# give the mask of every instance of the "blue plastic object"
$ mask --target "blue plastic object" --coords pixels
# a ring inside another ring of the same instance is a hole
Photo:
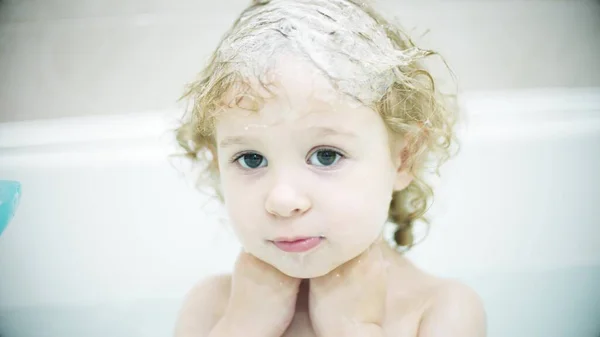
[[[7,226],[10,221],[13,217],[19,204],[21,192],[21,183],[14,181],[0,180],[0,236],[4,230]]]

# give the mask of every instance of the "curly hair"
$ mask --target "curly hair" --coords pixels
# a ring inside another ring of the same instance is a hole
[[[454,95],[441,94],[432,75],[423,64],[424,59],[438,54],[434,51],[418,48],[407,34],[377,13],[372,6],[353,0],[255,0],[240,16],[223,38],[204,69],[196,80],[189,84],[182,98],[192,103],[176,133],[176,138],[185,155],[202,166],[198,183],[212,186],[221,200],[216,144],[214,138],[214,124],[221,108],[239,103],[242,97],[256,97],[256,83],[269,92],[267,74],[275,55],[284,50],[306,57],[330,82],[334,88],[379,113],[389,130],[407,141],[403,151],[403,158],[414,179],[404,190],[394,192],[388,213],[389,222],[395,224],[394,244],[408,249],[414,245],[413,228],[417,221],[428,223],[425,214],[433,199],[433,189],[424,179],[430,168],[438,176],[440,166],[452,156],[456,143],[454,128],[457,121],[458,111]],[[229,102],[224,99],[231,91],[236,93]]]

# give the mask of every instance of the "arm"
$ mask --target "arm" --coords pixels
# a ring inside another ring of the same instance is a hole
[[[425,313],[422,319],[419,330],[418,337],[486,337],[486,314],[481,300],[477,294],[467,286],[457,283],[453,283],[444,286],[438,292],[435,297],[432,305]]]
[[[228,300],[231,282],[230,276],[222,275],[211,277],[198,283],[188,294],[180,311],[175,330],[175,337],[199,337],[218,336],[219,330],[223,330],[224,324],[219,324],[223,315]]]

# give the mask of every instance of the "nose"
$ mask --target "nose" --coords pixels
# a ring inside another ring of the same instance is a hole
[[[287,218],[297,216],[306,213],[311,207],[311,203],[308,197],[291,186],[286,184],[278,184],[272,189],[267,197],[265,204],[265,208],[267,212],[275,216]]]

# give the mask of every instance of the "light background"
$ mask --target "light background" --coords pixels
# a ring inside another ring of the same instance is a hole
[[[214,204],[201,209],[206,200],[164,158],[171,150],[167,130],[181,109],[175,102],[184,85],[199,71],[210,51],[246,1],[128,1],[5,0],[0,3],[0,179],[16,179],[23,183],[23,200],[13,221],[0,238],[0,333],[3,337],[74,336],[169,336],[183,295],[200,277],[229,270],[238,248]],[[410,256],[425,269],[468,282],[483,296],[489,316],[490,337],[569,336],[598,337],[600,328],[600,3],[589,1],[452,1],[378,1],[378,6],[400,18],[406,28],[430,32],[421,42],[439,50],[448,60],[459,77],[469,127],[461,131],[464,143],[460,156],[447,165],[437,190],[431,234]]]

